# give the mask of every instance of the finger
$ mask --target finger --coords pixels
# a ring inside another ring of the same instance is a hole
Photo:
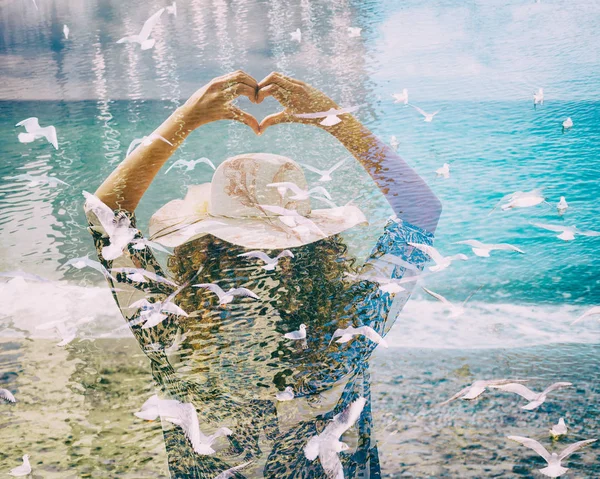
[[[261,103],[266,97],[271,96],[275,98],[278,102],[282,104],[286,104],[290,97],[290,92],[276,84],[271,84],[267,86],[258,90],[257,98],[256,102]]]
[[[219,79],[220,82],[225,84],[230,83],[244,83],[256,88],[258,88],[258,84],[256,80],[251,76],[242,70],[239,70],[226,75],[225,75]]]
[[[272,84],[276,84],[281,87],[289,91],[297,90],[297,85],[284,78],[280,73],[276,72],[272,72],[260,82],[258,84],[259,89],[267,86]]]
[[[287,123],[294,122],[294,116],[287,112],[283,111],[268,116],[264,118],[261,122],[259,126],[259,134],[262,134],[268,128],[274,125],[282,123]]]
[[[253,87],[245,83],[237,83],[225,89],[224,93],[227,99],[234,99],[241,95],[248,97],[251,101],[255,103],[257,102],[256,93],[256,88]]]
[[[230,105],[228,109],[228,113],[227,117],[230,119],[241,122],[252,128],[257,135],[260,134],[260,128],[257,120],[251,115],[235,106]]]

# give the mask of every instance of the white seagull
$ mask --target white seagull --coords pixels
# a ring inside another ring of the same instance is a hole
[[[333,334],[330,343],[337,337],[336,343],[347,343],[355,336],[361,335],[373,342],[386,348],[388,348],[388,344],[383,337],[372,328],[367,326],[354,327],[350,326],[346,328],[338,328]]]
[[[287,386],[284,390],[277,393],[276,394],[276,399],[280,402],[293,400],[295,396],[293,389],[291,386]]]
[[[274,258],[269,257],[266,253],[256,250],[257,251],[252,251],[238,255],[238,257],[256,258],[259,259],[266,264],[261,267],[267,271],[273,271],[276,267],[280,258],[285,257],[294,258],[293,253],[289,250],[285,249]]]
[[[84,257],[72,258],[66,262],[63,266],[64,267],[70,266],[80,270],[86,267],[88,267],[100,272],[106,277],[110,277],[116,281],[115,277],[112,277],[106,268],[102,264],[97,261],[92,260],[86,256]]]
[[[563,132],[568,129],[572,128],[573,126],[573,122],[571,118],[569,116],[567,119],[562,122],[562,128]]]
[[[218,428],[212,435],[207,436],[200,431],[199,421],[195,407],[190,403],[182,403],[176,400],[161,400],[155,395],[148,399],[141,408],[140,412],[134,413],[138,417],[147,420],[154,420],[159,417],[180,427],[181,427],[196,453],[202,455],[210,455],[216,451],[211,446],[217,438],[231,435],[232,431],[225,427]]]
[[[544,93],[543,88],[539,88],[537,92],[533,94],[534,107],[539,104],[542,105],[544,102]]]
[[[175,287],[178,287],[178,285],[172,281],[157,274],[140,268],[118,267],[117,268],[113,268],[109,271],[116,273],[122,273],[126,274],[127,279],[136,282],[144,283],[148,281],[148,280],[160,283],[168,284]]]
[[[149,135],[142,138],[137,138],[133,140],[130,144],[126,153],[126,157],[130,155],[130,153],[140,145],[145,146],[149,146],[153,141],[158,139],[171,146],[173,146],[173,144],[161,135],[154,133]]]
[[[17,402],[14,396],[9,390],[3,388],[1,389],[0,390],[0,400],[3,400],[7,402],[13,403]]]
[[[52,187],[56,187],[59,183],[68,186],[71,185],[55,177],[44,175],[19,174],[15,176],[5,178],[9,179],[13,179],[20,180],[29,181],[27,187],[34,187],[43,184],[47,184]]]
[[[58,143],[56,130],[54,126],[40,127],[39,122],[37,117],[31,117],[17,123],[16,126],[23,126],[27,133],[18,133],[18,139],[20,143],[29,143],[43,137],[54,146],[55,149],[58,149]]]
[[[165,9],[161,7],[161,9],[151,16],[144,24],[138,35],[131,35],[120,39],[115,43],[136,43],[140,44],[141,50],[147,50],[153,47],[155,43],[155,39],[151,39],[149,38],[155,25],[157,24],[161,16]]]
[[[448,404],[453,401],[458,399],[469,400],[473,400],[479,397],[486,391],[488,387],[495,385],[500,385],[512,383],[526,382],[527,380],[496,379],[495,379],[491,380],[476,380],[471,385],[467,386],[451,397],[443,402],[439,403],[440,406]]]
[[[307,328],[305,324],[301,324],[299,327],[299,330],[283,334],[286,339],[297,341],[300,340],[302,341],[301,345],[303,349],[307,349],[308,345],[306,340],[307,334]]]
[[[311,220],[301,215],[296,211],[277,206],[260,204],[259,207],[268,212],[276,215],[278,220],[293,231],[299,238],[303,239],[304,237],[313,233],[318,235],[323,238],[326,237],[325,233]],[[282,190],[279,190],[280,194]]]
[[[467,256],[463,254],[459,254],[445,257],[441,255],[437,249],[432,246],[416,243],[408,242],[409,245],[419,250],[424,253],[432,259],[436,264],[435,266],[430,266],[429,269],[430,271],[435,272],[441,271],[445,269],[455,260],[459,260],[464,261],[469,260]]]
[[[450,177],[450,171],[449,164],[444,162],[443,166],[435,170],[436,176],[437,177],[442,177],[446,178],[446,179]]]
[[[319,182],[327,182],[332,180],[331,175],[333,172],[344,164],[346,160],[344,159],[331,166],[331,168],[324,170],[319,169],[304,163],[300,163],[303,167],[317,174],[321,175]]]
[[[434,118],[441,110],[442,109],[439,109],[433,113],[426,113],[425,111],[418,107],[414,105],[410,104],[413,108],[417,110],[420,114],[424,116],[424,121],[427,122],[432,122]]]
[[[474,239],[468,239],[470,240],[459,241],[454,244],[463,244],[467,245],[471,247],[474,254],[479,257],[489,257],[491,251],[496,250],[503,250],[516,252],[524,254],[524,251],[510,244],[503,243],[497,244],[486,244]]]
[[[552,426],[552,427],[549,431],[551,436],[555,439],[559,438],[560,436],[567,435],[568,431],[568,429],[563,418],[560,418],[557,424]]]
[[[157,243],[146,238],[140,238],[132,240],[131,244],[133,249],[140,250],[147,248],[151,248],[162,252],[167,254],[171,254],[171,252],[161,245]]]
[[[170,6],[166,6],[166,10],[168,14],[170,14],[174,16],[177,16],[177,7],[176,2],[173,2]]]
[[[349,27],[347,28],[348,34],[348,36],[352,38],[355,37],[360,37],[361,35],[362,28],[354,27]]]
[[[565,213],[569,206],[564,196],[561,196],[559,202],[558,202],[556,207],[559,215],[561,216]]]
[[[296,31],[290,33],[291,40],[296,41],[299,43],[301,43],[302,35],[300,28],[297,28]]]
[[[316,119],[323,118],[323,120],[319,123],[324,126],[333,126],[343,121],[337,116],[340,115],[352,113],[358,110],[361,106],[355,106],[351,107],[337,109],[331,108],[328,110],[323,112],[307,113],[299,113],[295,114],[296,117],[308,119]]]
[[[390,145],[394,151],[397,151],[399,147],[399,142],[396,137],[397,136],[391,135],[389,143]]]
[[[70,30],[68,26],[66,25],[67,24],[63,25],[63,32],[65,39],[68,39],[69,37]]]
[[[408,96],[408,91],[405,87],[401,93],[395,93],[391,95],[395,99],[394,103],[402,103],[407,106],[409,97]]]
[[[436,293],[422,286],[422,288],[425,292],[441,302],[446,305],[450,313],[450,318],[455,318],[461,316],[465,311],[465,307],[466,303],[470,300],[473,295],[478,292],[481,287],[473,292],[458,306],[452,303],[439,293]]]
[[[141,309],[139,318],[132,324],[139,324],[139,322],[144,322],[142,329],[148,329],[157,325],[166,319],[168,314],[187,317],[190,315],[171,301],[189,284],[185,283],[175,291],[162,301],[151,303],[145,298],[136,301],[128,307]]]
[[[126,215],[122,214],[115,215],[112,209],[107,206],[96,196],[84,191],[83,194],[86,199],[84,207],[86,212],[91,211],[95,214],[104,230],[104,234],[109,237],[110,244],[102,247],[101,253],[104,259],[109,260],[113,260],[121,256],[126,246],[132,242],[139,231],[131,226],[131,221]]]
[[[277,182],[268,184],[265,186],[276,188],[282,197],[285,196],[286,192],[290,190],[295,194],[289,197],[290,199],[295,200],[304,200],[308,198],[315,193],[318,193],[323,195],[330,200],[333,199],[329,193],[325,188],[321,186],[317,186],[310,189],[305,190],[301,188],[293,182]]]
[[[589,309],[570,324],[575,324],[584,319],[587,317],[595,315],[600,315],[600,306],[595,306]]]
[[[339,452],[350,449],[346,443],[340,441],[342,435],[352,427],[359,418],[366,403],[365,397],[360,397],[353,402],[342,412],[334,416],[330,423],[328,423],[320,434],[311,438],[304,448],[304,452],[307,459],[312,461],[318,457],[323,468],[326,473],[328,478],[337,479],[344,479],[343,467],[338,456]]]
[[[539,188],[526,192],[518,191],[508,195],[504,196],[492,210],[490,214],[495,210],[498,204],[503,211],[511,209],[530,207],[535,206],[545,201],[545,198],[542,194],[543,188]],[[505,201],[506,203],[499,205]]]
[[[216,168],[212,161],[207,158],[203,157],[196,160],[192,160],[188,161],[180,159],[176,161],[166,170],[165,174],[167,174],[171,169],[175,167],[180,168],[186,167],[185,171],[190,171],[194,170],[195,166],[200,163],[208,164],[214,171]]]
[[[522,409],[527,410],[532,410],[536,409],[545,402],[549,393],[553,391],[572,386],[572,383],[568,382],[556,382],[549,386],[543,391],[541,393],[537,393],[531,390],[522,384],[512,383],[504,385],[492,386],[490,387],[504,391],[516,393],[529,401],[528,405],[522,406]]]
[[[194,284],[193,287],[201,288],[205,288],[209,290],[217,295],[221,306],[224,306],[230,303],[234,300],[235,296],[245,297],[249,297],[255,299],[260,299],[255,293],[248,289],[243,287],[239,288],[231,288],[227,291],[225,291],[218,285],[214,283],[201,283],[199,284]]]
[[[565,241],[569,241],[574,240],[576,234],[584,236],[588,236],[593,237],[600,236],[600,232],[589,230],[579,230],[574,226],[558,225],[539,223],[532,223],[532,225],[551,231],[561,233],[557,237]]]
[[[23,461],[23,464],[17,467],[12,469],[9,473],[9,475],[17,477],[24,476],[31,474],[32,470],[29,460],[30,455],[26,454],[22,457]]]
[[[543,474],[549,477],[554,478],[559,477],[567,472],[568,468],[563,467],[561,464],[563,460],[581,448],[596,441],[595,439],[580,441],[572,444],[566,448],[559,454],[554,452],[550,454],[545,447],[535,440],[530,438],[518,436],[506,436],[511,440],[515,441],[531,449],[540,455],[548,464],[548,466],[538,470]]]

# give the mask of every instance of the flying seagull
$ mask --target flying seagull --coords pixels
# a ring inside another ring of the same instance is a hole
[[[149,135],[142,138],[137,138],[133,140],[130,144],[126,153],[126,157],[130,155],[130,153],[140,145],[145,146],[149,146],[153,141],[158,139],[171,146],[174,146],[171,142],[162,136],[156,133],[153,133]]]
[[[266,264],[261,267],[267,271],[273,271],[276,267],[280,258],[285,257],[294,258],[293,253],[289,250],[286,249],[279,253],[276,257],[272,258],[265,253],[261,251],[252,251],[238,255],[238,257],[255,258],[259,259]]]
[[[524,251],[512,245],[504,243],[496,244],[486,244],[474,239],[468,239],[470,240],[459,241],[454,244],[463,244],[467,245],[471,247],[474,254],[479,257],[489,257],[491,251],[496,250],[503,250],[516,252],[524,254]]]
[[[323,170],[314,167],[304,163],[300,163],[303,167],[317,174],[321,175],[319,182],[327,182],[332,180],[331,175],[333,172],[344,164],[346,160],[344,159],[335,164],[331,167],[329,169]]]
[[[295,31],[290,33],[291,40],[296,41],[299,43],[301,43],[302,35],[300,28],[297,28]]]
[[[526,437],[516,436],[506,436],[511,440],[515,441],[531,449],[541,456],[548,464],[548,466],[538,470],[543,474],[549,477],[556,478],[566,473],[569,470],[561,465],[562,461],[581,448],[596,441],[596,439],[585,440],[574,443],[567,447],[559,454],[553,452],[551,455],[538,441]]]
[[[557,237],[565,241],[569,241],[574,240],[576,234],[584,236],[592,236],[590,237],[600,236],[600,232],[589,230],[580,230],[574,226],[558,225],[539,223],[531,223],[535,226],[551,231],[561,233]]]
[[[295,114],[296,117],[308,119],[316,119],[323,118],[323,120],[319,123],[324,126],[334,126],[342,121],[338,116],[340,115],[352,113],[358,110],[361,106],[355,106],[351,107],[337,109],[331,108],[328,110],[323,112],[309,113],[299,113]]]
[[[46,127],[40,127],[39,122],[37,117],[31,117],[17,123],[16,126],[23,126],[27,133],[18,133],[18,139],[20,143],[30,143],[40,138],[44,138],[53,145],[55,149],[58,149],[57,133],[55,127],[51,125]]]
[[[464,307],[474,294],[478,292],[482,288],[480,287],[469,295],[463,302],[462,304],[458,306],[452,303],[439,293],[436,293],[422,286],[422,288],[425,292],[441,302],[449,308],[450,312],[450,317],[455,318],[460,316],[464,313],[465,309]]]
[[[549,386],[543,391],[541,393],[537,393],[531,390],[522,384],[512,383],[490,387],[504,391],[516,393],[529,401],[528,405],[522,406],[522,409],[529,410],[537,409],[540,405],[544,403],[549,393],[553,391],[572,386],[572,383],[568,382],[556,382]]]
[[[474,400],[483,394],[490,386],[507,384],[512,383],[526,382],[528,380],[494,379],[492,380],[476,380],[471,385],[467,386],[451,397],[443,402],[439,403],[440,406],[448,404],[453,401],[458,399],[469,400]]]
[[[459,254],[445,257],[441,255],[437,249],[432,246],[416,243],[408,242],[407,244],[415,248],[424,253],[432,259],[436,264],[435,266],[430,266],[429,269],[430,271],[435,272],[441,271],[445,269],[451,265],[452,261],[459,260],[464,261],[469,260],[467,256],[463,254]]]
[[[148,329],[157,325],[163,321],[168,317],[167,314],[188,317],[188,313],[171,301],[189,284],[185,283],[172,293],[164,300],[151,303],[145,298],[136,301],[128,307],[141,309],[138,320],[145,322],[141,329]]]
[[[405,105],[409,104],[408,103],[408,91],[405,87],[401,93],[395,93],[391,96],[395,99],[394,103],[402,103]]]
[[[212,161],[207,158],[203,157],[196,160],[192,160],[188,161],[180,159],[176,161],[166,170],[165,174],[167,174],[171,169],[175,167],[180,168],[186,167],[185,171],[190,171],[194,170],[195,166],[200,163],[208,164],[214,171],[216,168]]]
[[[294,194],[288,198],[295,200],[303,200],[308,198],[315,193],[323,194],[327,198],[331,200],[332,198],[328,191],[322,186],[317,186],[310,189],[305,190],[301,188],[293,182],[277,182],[268,184],[265,186],[276,188],[282,197],[285,195],[288,190],[291,190]]]
[[[152,32],[152,30],[158,22],[161,16],[165,9],[161,8],[148,19],[144,24],[138,35],[132,35],[121,38],[115,43],[136,43],[140,44],[141,50],[147,50],[152,48],[155,44],[155,39],[151,39],[149,38]]]
[[[425,111],[418,107],[414,105],[410,104],[410,106],[417,110],[420,114],[424,116],[424,121],[427,122],[432,122],[434,118],[441,110],[442,109],[439,109],[433,113],[426,113]]]
[[[343,411],[335,416],[325,427],[319,435],[313,437],[309,440],[304,448],[305,457],[311,462],[318,457],[322,467],[326,473],[328,478],[336,479],[340,479],[344,477],[342,464],[337,453],[350,449],[346,443],[340,441],[342,435],[352,427],[359,418],[366,403],[365,397],[360,397],[353,402]]]
[[[362,335],[374,343],[379,344],[385,348],[388,348],[388,343],[372,328],[368,326],[354,327],[350,326],[346,328],[338,328],[333,334],[330,343],[337,337],[336,343],[345,343],[350,341],[355,336]]]
[[[178,285],[172,281],[157,274],[146,270],[141,268],[117,267],[118,268],[113,268],[109,271],[116,273],[122,273],[126,275],[127,279],[136,282],[144,283],[149,280],[154,282],[168,284],[175,287],[178,287]]]
[[[205,288],[209,290],[218,296],[220,306],[224,306],[232,302],[236,296],[245,297],[249,297],[253,299],[260,299],[255,293],[250,290],[246,288],[231,288],[227,291],[224,291],[218,284],[214,283],[202,283],[198,284],[194,284],[193,287],[201,288]]]

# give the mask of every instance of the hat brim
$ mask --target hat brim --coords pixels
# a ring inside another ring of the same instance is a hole
[[[279,249],[292,248],[312,243],[342,232],[360,224],[368,224],[366,217],[358,207],[350,204],[334,208],[313,210],[307,217],[283,216],[236,218],[210,216],[206,213],[194,213],[187,200],[173,200],[156,212],[150,223],[150,239],[167,247],[175,247],[209,234],[230,243],[251,249]]]

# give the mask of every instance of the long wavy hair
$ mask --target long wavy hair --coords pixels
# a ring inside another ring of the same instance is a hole
[[[277,368],[264,378],[281,389],[289,384],[294,384],[295,390],[304,389],[307,394],[315,393],[323,381],[328,383],[351,371],[361,351],[345,348],[344,357],[334,359],[332,354],[340,351],[339,345],[329,346],[333,332],[339,327],[359,326],[359,309],[365,296],[377,290],[377,284],[368,281],[352,280],[347,276],[357,273],[355,259],[348,254],[348,248],[339,234],[291,250],[294,258],[281,258],[275,271],[265,272],[262,262],[254,258],[238,257],[249,250],[208,235],[177,247],[168,261],[168,267],[176,282],[217,283],[225,290],[242,286],[260,292],[261,301],[237,300],[225,309],[221,308],[215,295],[203,289],[185,288],[178,297],[178,305],[190,314],[187,323],[190,328],[205,325],[195,343],[201,345],[218,335],[219,325],[227,321],[227,315],[238,318],[241,313],[251,325],[262,316],[277,316],[269,344],[276,343],[278,347],[269,353],[277,358]],[[296,342],[283,339],[283,334],[298,329],[301,324],[306,324],[308,349],[302,352]],[[259,354],[256,349],[266,345],[265,341],[257,343],[248,356]],[[263,250],[272,257],[282,250]],[[245,308],[242,313],[236,312],[241,302]]]

